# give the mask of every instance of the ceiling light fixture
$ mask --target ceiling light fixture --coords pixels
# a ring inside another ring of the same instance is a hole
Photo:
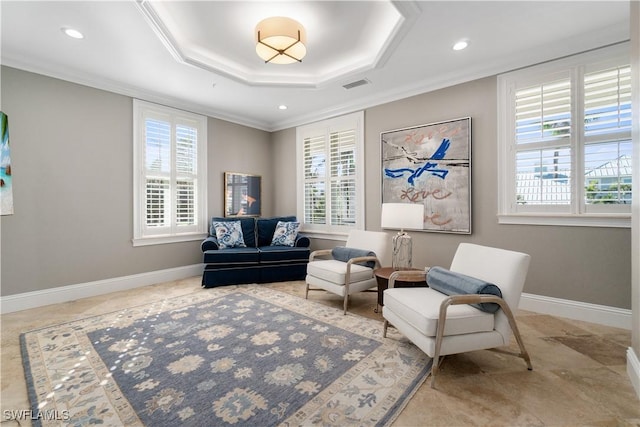
[[[79,39],[83,39],[84,35],[79,31],[75,29],[67,27],[66,27],[61,28],[61,29],[63,33],[72,38]]]
[[[287,110],[288,107],[286,105],[282,104],[283,105],[279,105],[278,108],[280,110]]]
[[[301,62],[306,53],[306,32],[300,23],[292,19],[284,17],[270,17],[259,22],[255,29],[256,41],[256,52],[266,63],[283,64],[288,64],[296,62]]]
[[[465,49],[467,46],[468,48],[468,42],[464,40],[461,40],[453,45],[453,50],[455,50],[457,51]]]

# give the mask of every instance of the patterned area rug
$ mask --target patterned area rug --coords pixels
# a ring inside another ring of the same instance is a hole
[[[382,338],[382,322],[350,314],[265,287],[251,285],[216,288],[125,310],[31,331],[21,335],[22,351],[32,410],[42,415],[35,425],[57,425],[61,418],[68,425],[157,426],[193,425],[198,426],[352,425],[364,426],[389,425],[430,372],[431,359],[395,332],[387,339]]]

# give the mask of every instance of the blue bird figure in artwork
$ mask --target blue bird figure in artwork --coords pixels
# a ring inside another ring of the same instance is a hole
[[[449,171],[445,169],[436,169],[438,163],[428,161],[422,166],[415,169],[409,168],[385,169],[385,175],[391,178],[400,178],[404,176],[408,173],[409,175],[406,181],[412,186],[414,186],[415,180],[420,177],[423,173],[428,172],[433,175],[442,179],[445,179]],[[431,157],[431,160],[443,160],[450,145],[450,140],[445,138]]]

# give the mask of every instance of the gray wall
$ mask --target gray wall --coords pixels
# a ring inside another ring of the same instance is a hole
[[[580,227],[499,225],[497,221],[497,118],[496,77],[491,77],[373,107],[365,110],[366,208],[366,229],[380,230],[381,183],[380,134],[383,131],[469,116],[472,118],[472,235],[464,235],[418,232],[412,232],[414,266],[448,266],[459,242],[471,242],[527,252],[533,257],[524,291],[528,293],[629,309],[631,293],[631,229]],[[289,145],[295,148],[295,132],[277,132],[280,151],[286,152],[284,138],[289,139]],[[313,243],[313,249],[335,246],[336,242],[316,239]],[[285,186],[287,182],[283,181],[275,187]],[[388,231],[390,238],[396,232]]]
[[[9,116],[14,193],[14,215],[1,217],[2,238],[1,251],[2,296],[10,295],[200,263],[202,259],[198,241],[139,247],[133,247],[131,241],[133,231],[132,134],[132,98],[10,68],[2,67],[2,110]],[[260,173],[263,177],[263,210],[268,216],[273,209],[273,181],[270,175],[269,133],[209,118],[208,163],[209,215],[223,215],[223,171]]]
[[[221,120],[209,118],[208,123],[208,135],[209,139],[208,152],[208,210],[209,216],[224,216],[224,210],[224,172],[244,173],[261,176],[262,193],[261,202],[262,216],[273,216],[274,207],[273,198],[274,193],[272,172],[272,151],[270,147],[270,133]],[[201,262],[200,258],[197,262]]]
[[[131,98],[9,68],[2,68],[2,108],[9,115],[14,171],[15,215],[2,217],[2,296],[200,263],[199,241],[132,248],[132,105]],[[501,225],[497,224],[496,80],[494,76],[367,109],[365,113],[366,229],[380,230],[380,131],[468,116],[472,116],[472,137],[473,235],[461,235],[414,232],[414,265],[448,265],[459,242],[467,241],[524,251],[532,255],[532,264],[524,292],[630,309],[631,260],[630,255],[631,233],[630,229]],[[294,214],[296,209],[295,128],[269,133],[215,119],[209,119],[208,170],[209,215],[222,215],[223,171],[259,174],[263,177],[263,215]],[[312,247],[331,247],[335,242],[315,240]]]

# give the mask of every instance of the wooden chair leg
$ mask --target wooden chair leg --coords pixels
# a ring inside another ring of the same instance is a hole
[[[437,372],[439,368],[439,365],[444,358],[444,356],[442,357],[434,357],[432,364],[431,375],[431,382],[430,387],[435,390],[435,377]]]
[[[309,283],[306,283],[305,298],[306,299],[308,299],[309,287]]]
[[[344,313],[342,314],[346,315],[348,304],[348,299],[349,295],[347,294],[345,294],[344,299],[343,307],[344,309]]]
[[[386,338],[387,336],[387,332],[389,323],[388,320],[385,319],[383,325],[383,338]]]
[[[507,304],[505,304],[502,307],[503,312],[505,313],[508,319],[510,326],[518,344],[520,349],[520,354],[515,354],[523,359],[527,365],[528,370],[533,370],[532,365],[530,357],[525,347],[522,339],[514,316],[511,310]]]
[[[447,309],[452,300],[448,299],[442,302],[440,306],[438,323],[436,330],[436,340],[433,359],[431,374],[431,388],[435,388],[435,377],[437,372],[440,359],[440,353],[443,339],[446,320],[446,315]]]

